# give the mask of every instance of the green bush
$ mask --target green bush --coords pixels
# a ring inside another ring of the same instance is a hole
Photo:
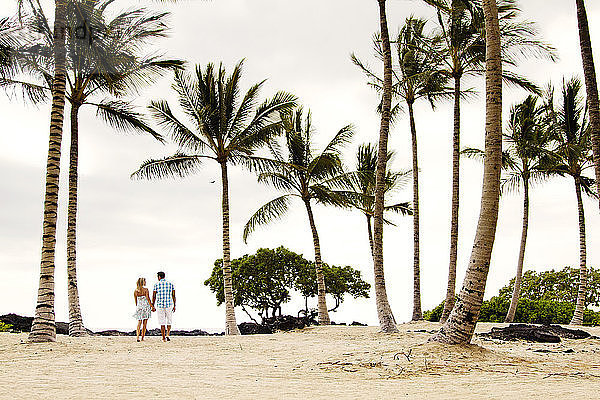
[[[575,306],[573,303],[545,300],[532,300],[523,298],[519,301],[515,315],[514,323],[549,324],[569,324],[574,312]],[[503,323],[510,305],[510,301],[498,296],[483,302],[480,313],[479,322],[484,322]],[[587,308],[584,313],[584,319],[583,324],[590,326],[600,326],[600,312],[596,312]],[[443,303],[442,303],[432,310],[424,312],[424,318],[429,321],[437,322],[440,318],[443,310]]]
[[[444,306],[444,302],[443,302],[437,306],[433,309],[429,311],[425,311],[423,315],[423,318],[428,321],[435,322],[439,322],[440,319],[443,312]]]
[[[7,332],[11,331],[12,327],[12,325],[8,324],[6,324],[0,321],[0,332]]]

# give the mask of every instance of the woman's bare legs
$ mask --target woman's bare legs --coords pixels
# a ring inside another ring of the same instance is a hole
[[[147,329],[147,319],[144,319],[143,321],[142,334],[141,339],[143,342]]]
[[[140,329],[142,322],[142,320],[138,320],[137,329],[136,327],[137,340],[139,343],[140,339]]]

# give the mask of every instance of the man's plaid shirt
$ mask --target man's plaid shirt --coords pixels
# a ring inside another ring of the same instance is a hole
[[[174,289],[174,285],[170,282],[165,279],[160,279],[154,286],[153,290],[157,293],[156,308],[169,308],[173,307],[172,293]]]

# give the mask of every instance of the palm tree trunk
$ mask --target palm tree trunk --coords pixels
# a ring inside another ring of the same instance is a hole
[[[521,291],[522,277],[525,252],[528,229],[529,211],[529,187],[528,178],[524,178],[524,192],[523,215],[523,220],[521,241],[514,287],[510,306],[505,319],[505,323],[513,323]]]
[[[386,0],[378,0],[380,16],[380,25],[384,64],[384,75],[380,133],[379,138],[377,161],[373,234],[374,282],[378,315],[381,331],[388,333],[394,333],[398,332],[389,303],[385,285],[383,251],[383,218],[385,187],[386,181],[387,146],[391,113],[392,89],[392,70],[391,49],[387,21]]]
[[[239,335],[240,333],[237,325],[234,306],[232,283],[232,275],[230,253],[229,213],[228,179],[227,166],[226,161],[220,162],[222,177],[222,225],[223,247],[223,268],[224,290],[226,317],[226,335]]]
[[[486,52],[486,126],[484,172],[480,213],[474,244],[469,265],[462,288],[457,301],[448,319],[437,334],[433,336],[431,340],[452,344],[469,343],[472,337],[478,319],[485,290],[497,225],[500,193],[500,181],[502,142],[502,70],[501,45],[498,12],[496,0],[483,0],[483,7],[485,18]]]
[[[50,342],[56,340],[56,331],[54,305],[54,284],[56,229],[60,168],[60,161],[65,99],[65,75],[66,71],[65,24],[66,0],[55,0],[54,53],[55,71],[53,82],[48,155],[47,159],[42,244],[39,286],[35,314],[28,340],[32,342]]]
[[[574,315],[570,323],[572,325],[582,325],[583,321],[583,314],[586,307],[585,301],[587,293],[587,273],[586,260],[587,256],[586,251],[586,242],[585,219],[582,197],[580,176],[574,177],[578,207],[579,234],[580,248],[580,272],[578,290],[577,301]]]
[[[600,194],[600,107],[597,82],[590,35],[587,14],[585,7],[584,0],[576,0],[578,24],[579,30],[581,52],[583,64],[589,115],[591,128],[592,143],[596,180],[598,191]]]
[[[419,235],[420,231],[419,214],[419,183],[418,152],[416,126],[414,117],[413,102],[408,102],[409,116],[412,142],[413,190],[413,238],[414,242],[413,257],[413,308],[412,321],[423,320],[421,305],[420,278],[420,250]]]
[[[319,238],[310,203],[310,200],[306,199],[304,201],[308,216],[313,239],[315,255],[315,265],[317,282],[318,298],[318,323],[321,325],[327,325],[331,324],[328,312],[326,301],[326,290],[324,276],[322,266],[322,262],[320,244]]]
[[[70,153],[69,186],[68,221],[67,232],[67,268],[68,290],[69,314],[69,336],[86,336],[87,333],[84,327],[80,307],[77,280],[76,256],[78,193],[78,119],[79,105],[75,104],[71,106],[71,142]]]
[[[448,280],[446,297],[443,312],[439,322],[445,323],[454,305],[455,300],[456,284],[457,251],[458,247],[459,211],[460,156],[460,116],[461,76],[455,76],[454,80],[455,84],[454,89],[454,119],[453,142],[453,158],[451,214],[450,248]]]
[[[372,231],[371,220],[371,216],[370,216],[367,214],[364,215],[366,216],[367,230],[368,236],[371,253],[372,258],[374,255],[374,249]]]

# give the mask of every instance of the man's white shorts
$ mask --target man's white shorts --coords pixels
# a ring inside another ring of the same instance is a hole
[[[158,321],[159,325],[172,325],[172,319],[173,311],[172,307],[168,308],[157,308],[157,313]]]

